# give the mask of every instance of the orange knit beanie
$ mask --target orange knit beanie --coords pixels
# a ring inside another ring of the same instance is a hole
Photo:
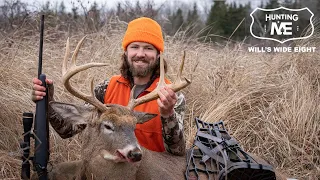
[[[149,43],[156,47],[159,51],[163,52],[164,48],[164,43],[161,28],[159,24],[155,21],[149,18],[143,17],[142,17],[131,21],[128,25],[127,30],[124,36],[122,43],[122,48],[125,50],[130,43],[135,42],[144,42]]]

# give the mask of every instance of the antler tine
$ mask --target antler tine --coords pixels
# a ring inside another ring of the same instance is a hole
[[[134,85],[130,93],[130,98],[127,106],[130,110],[134,110],[132,109],[136,106],[134,106],[135,104],[134,93],[136,86],[137,85]]]
[[[162,52],[160,55],[160,76],[159,81],[157,87],[153,91],[148,94],[137,99],[134,99],[133,96],[131,97],[127,107],[131,110],[135,109],[133,108],[139,105],[156,99],[159,97],[158,92],[162,87],[166,86],[170,88],[175,92],[176,92],[188,86],[191,82],[191,81],[185,78],[183,80],[181,77],[182,72],[184,64],[185,55],[185,51],[183,56],[182,63],[179,69],[181,70],[178,73],[177,78],[174,82],[173,84],[166,84],[164,78],[164,73],[165,75],[164,68],[164,62]],[[131,92],[133,95],[133,93],[134,88]]]
[[[179,81],[179,82],[183,81],[181,77],[184,66],[185,58],[185,56],[186,54],[184,50],[183,53],[182,62],[181,62],[179,70],[175,80],[175,83]]]
[[[69,54],[69,39],[68,37],[67,43],[66,52],[63,64],[62,71],[62,80],[65,87],[71,94],[91,104],[97,108],[102,112],[103,112],[108,109],[108,108],[95,97],[93,91],[93,78],[91,81],[91,95],[87,95],[79,91],[72,86],[71,85],[69,80],[76,74],[81,71],[83,71],[90,68],[95,67],[105,66],[109,64],[105,63],[90,63],[79,66],[76,66],[76,61],[77,55],[81,46],[82,46],[83,42],[86,37],[85,37],[81,39],[81,40],[78,44],[73,55],[72,56],[72,66],[67,71],[67,61]]]
[[[72,66],[76,66],[76,59],[78,55],[79,50],[87,36],[84,36],[78,43],[74,52],[72,56],[72,63],[71,61],[72,65]]]
[[[184,66],[185,59],[186,53],[184,50],[183,54],[182,61],[180,65],[179,71],[175,80],[173,84],[172,84],[167,85],[172,89],[173,89],[177,90],[175,92],[180,90],[184,88],[190,84],[191,82],[192,81],[188,79],[184,77],[184,78],[181,77]]]
[[[67,69],[67,61],[69,57],[70,51],[69,41],[69,37],[68,36],[66,46],[66,50],[63,62],[62,69],[62,75],[64,75],[66,73]]]
[[[163,87],[167,85],[166,84],[164,78],[165,71],[164,70],[164,64],[163,55],[161,51],[160,53],[160,76],[158,84],[156,88],[158,90]]]

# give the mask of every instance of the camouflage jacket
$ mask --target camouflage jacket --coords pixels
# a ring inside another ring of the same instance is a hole
[[[177,94],[177,102],[175,105],[174,110],[174,114],[171,116],[167,118],[161,117],[162,125],[162,132],[164,144],[166,151],[175,155],[184,155],[185,151],[185,141],[183,129],[183,121],[185,110],[185,98],[183,94],[179,92],[175,94]],[[104,97],[106,92],[106,88],[109,84],[109,80],[105,80],[105,81],[97,85],[94,90],[96,98],[103,103],[104,101]]]
[[[185,141],[183,129],[183,122],[185,110],[185,98],[182,93],[178,92],[177,95],[177,102],[174,108],[174,114],[167,118],[161,117],[162,125],[162,132],[164,144],[166,151],[172,154],[177,155],[185,155]],[[48,113],[49,120],[51,125],[59,135],[63,138],[67,138],[71,137],[81,131],[86,127],[80,124],[77,126],[73,126],[68,124],[64,124],[60,116],[49,106]],[[110,81],[106,80],[99,84],[94,88],[94,92],[97,99],[103,103],[104,103],[104,99],[105,93],[109,82]],[[53,95],[54,88],[52,84],[49,88],[49,101],[54,100]]]

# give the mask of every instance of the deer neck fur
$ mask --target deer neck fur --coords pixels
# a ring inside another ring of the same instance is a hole
[[[111,160],[107,160],[102,157],[102,156],[98,155],[89,160],[91,161],[83,160],[83,162],[82,169],[86,172],[83,174],[86,178],[101,179],[115,179],[113,180],[122,179],[136,179],[136,173],[140,165],[140,162],[133,163],[125,162],[119,162],[117,163]]]

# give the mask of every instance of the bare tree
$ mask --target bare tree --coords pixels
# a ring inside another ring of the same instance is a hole
[[[29,12],[27,8],[27,4],[20,2],[20,0],[5,0],[3,5],[1,6],[0,7],[0,18],[1,29],[6,29],[6,30],[18,28],[22,26],[27,18],[28,18]]]

